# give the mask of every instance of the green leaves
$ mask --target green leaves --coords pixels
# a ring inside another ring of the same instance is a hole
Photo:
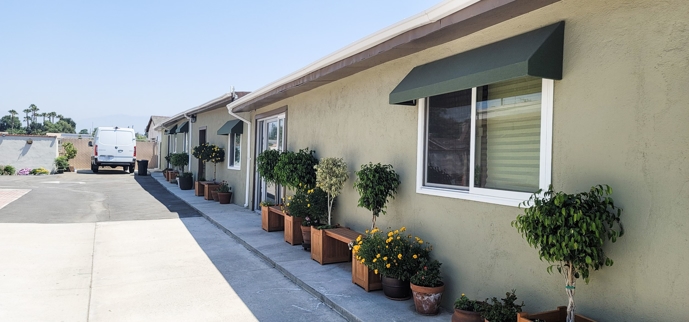
[[[379,163],[375,164],[369,163],[361,166],[361,170],[356,172],[357,179],[354,184],[354,188],[359,192],[360,196],[358,203],[358,207],[363,207],[373,212],[373,216],[377,216],[381,213],[386,214],[385,209],[389,197],[393,199],[398,187],[400,183],[399,175],[393,169],[392,165],[382,165]]]
[[[274,170],[278,162],[281,153],[277,150],[266,150],[257,155],[257,164],[256,166],[260,176],[268,183],[276,183],[277,178],[276,178]]]
[[[524,214],[518,216],[512,224],[531,246],[538,249],[540,258],[551,263],[557,263],[558,271],[564,263],[571,263],[577,277],[580,274],[588,284],[590,270],[597,270],[605,266],[611,266],[613,261],[605,255],[603,249],[606,239],[615,242],[623,233],[623,227],[620,221],[621,209],[615,206],[611,196],[612,190],[609,186],[598,185],[591,188],[589,192],[583,192],[575,194],[567,194],[563,192],[554,192],[551,187],[541,195],[540,190],[519,206],[524,208]],[[552,265],[547,270],[552,273]]]
[[[316,186],[316,171],[313,167],[319,163],[314,155],[315,151],[307,149],[301,149],[297,152],[287,151],[280,154],[278,161],[274,168],[274,172],[275,178],[279,184],[294,189],[310,189]]]

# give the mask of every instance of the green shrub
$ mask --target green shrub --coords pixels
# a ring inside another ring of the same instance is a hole
[[[277,150],[267,150],[260,153],[257,158],[257,163],[256,168],[260,176],[268,183],[276,183],[277,179],[274,170],[279,160],[280,156],[280,152]]]
[[[69,167],[69,162],[67,157],[65,156],[60,156],[56,158],[55,157],[54,165],[59,169],[65,169]]]
[[[37,168],[30,171],[30,174],[35,175],[45,174],[49,174],[51,173],[47,170],[41,167]]]
[[[14,175],[16,172],[16,168],[10,165],[7,165],[3,167],[0,166],[0,174],[3,175]]]
[[[77,154],[77,150],[71,142],[66,142],[62,144],[62,145],[65,152],[64,156],[69,160],[73,159],[75,158]]]
[[[281,154],[274,170],[276,179],[279,184],[292,189],[304,189],[308,190],[314,188],[316,183],[316,171],[314,167],[318,164],[318,160],[314,157],[315,151],[307,149],[301,149],[297,152],[286,151]]]
[[[399,176],[394,170],[392,165],[383,165],[379,163],[375,164],[369,163],[361,166],[361,170],[356,172],[356,180],[354,184],[355,189],[359,192],[360,197],[358,201],[358,206],[372,211],[372,222],[371,229],[375,228],[376,219],[381,213],[386,214],[386,206],[389,197],[393,199],[400,184]]]

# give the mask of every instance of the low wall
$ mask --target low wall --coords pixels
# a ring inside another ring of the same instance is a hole
[[[85,138],[80,139],[78,138],[66,138],[64,137],[60,139],[61,143],[71,142],[77,150],[77,155],[74,159],[70,160],[70,165],[75,167],[75,169],[90,169],[91,152],[92,148],[88,146],[89,139]],[[158,155],[157,146],[156,142],[150,141],[140,141],[136,142],[137,154],[136,160],[149,160],[148,168],[157,168],[158,164],[157,165]],[[59,148],[60,153],[64,152],[61,146]]]
[[[54,168],[54,161],[58,154],[58,139],[54,136],[36,136],[14,135],[3,134],[0,138],[0,166],[11,165],[15,167],[17,171],[24,168],[29,168],[33,169],[41,167],[53,172]]]

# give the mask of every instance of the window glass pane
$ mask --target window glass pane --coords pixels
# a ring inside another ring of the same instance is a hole
[[[468,188],[469,182],[471,123],[471,89],[430,97],[428,101],[426,147],[427,151],[425,180],[427,184]]]
[[[235,134],[234,136],[235,140],[233,148],[234,150],[234,166],[238,166],[240,165],[241,155],[240,157],[241,151],[241,135],[239,134]]]
[[[279,119],[279,134],[278,132],[279,137],[278,146],[279,150],[282,151],[284,150],[284,119],[280,118],[282,119]]]
[[[476,109],[475,163],[474,186],[485,188],[525,192],[534,192],[539,189],[541,101],[541,86],[542,82],[541,78],[527,77],[484,86],[477,88]]]
[[[273,150],[279,150],[279,144],[282,142],[278,142],[278,126],[277,121],[267,122],[267,133],[268,145],[268,149]]]

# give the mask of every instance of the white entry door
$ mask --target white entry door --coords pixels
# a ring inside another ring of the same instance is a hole
[[[256,149],[257,155],[266,150],[276,150],[282,152],[285,148],[285,116],[282,114],[280,115],[258,120],[258,136],[256,142],[257,146]],[[256,195],[254,209],[260,210],[260,203],[263,201],[269,201],[278,204],[281,200],[281,186],[271,183],[267,183],[256,173]]]

